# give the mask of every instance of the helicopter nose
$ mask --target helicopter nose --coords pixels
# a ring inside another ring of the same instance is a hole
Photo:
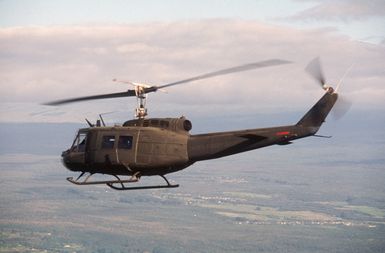
[[[68,150],[63,151],[61,155],[62,159],[63,162],[66,163],[70,162],[71,158],[70,160],[70,149],[66,149]]]
[[[61,155],[62,159],[62,162],[65,167],[69,169],[70,169],[69,166],[70,161],[69,156],[69,154],[70,152],[68,148],[67,150],[63,151]]]
[[[63,151],[61,155],[62,158],[66,157],[68,154],[70,150],[68,149],[64,151]]]
[[[66,149],[68,150],[63,151],[61,155],[62,159],[62,162],[65,167],[70,170],[74,170],[75,169],[73,165],[74,165],[74,164],[71,158],[71,154],[70,149]]]

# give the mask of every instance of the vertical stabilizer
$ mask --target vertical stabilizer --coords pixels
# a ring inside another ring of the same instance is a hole
[[[312,108],[308,111],[296,125],[298,126],[315,128],[317,132],[319,128],[325,120],[325,119],[333,107],[338,97],[338,95],[337,94],[333,92],[333,89],[329,89],[325,94]]]

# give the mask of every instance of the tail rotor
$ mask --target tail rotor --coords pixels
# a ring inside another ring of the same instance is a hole
[[[305,69],[308,74],[312,76],[321,86],[324,90],[327,90],[328,88],[327,84],[326,86],[326,81],[322,68],[319,57],[316,57],[310,62],[309,63]]]
[[[327,84],[325,76],[322,69],[322,65],[318,56],[309,63],[305,69],[305,71],[317,81],[323,89],[330,93],[338,94],[338,99],[334,108],[333,112],[333,118],[337,119],[337,120],[341,118],[345,115],[352,105],[352,103],[348,100],[339,94],[337,93],[340,88],[343,80],[347,75],[353,67],[353,64],[347,69],[342,77],[338,83],[335,89],[331,86]]]

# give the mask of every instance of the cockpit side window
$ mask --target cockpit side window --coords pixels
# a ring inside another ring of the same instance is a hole
[[[72,151],[79,152],[84,152],[85,150],[86,144],[86,140],[87,132],[79,132],[76,137],[72,146]]]
[[[131,149],[132,147],[133,141],[133,137],[131,136],[119,136],[118,147],[120,149]]]
[[[112,149],[114,146],[115,140],[115,136],[111,135],[106,135],[102,137],[102,148],[105,149]]]

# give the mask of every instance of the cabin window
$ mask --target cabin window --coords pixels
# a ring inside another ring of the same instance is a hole
[[[112,149],[114,146],[115,140],[115,136],[111,135],[106,135],[108,136],[103,136],[102,141],[102,148],[105,149]]]
[[[118,148],[123,149],[131,149],[132,147],[133,141],[133,137],[131,136],[121,136],[119,137]]]
[[[161,128],[169,128],[169,122],[167,121],[163,121],[163,119],[160,123]]]
[[[159,126],[159,120],[151,120],[151,125],[152,127],[156,127]]]

